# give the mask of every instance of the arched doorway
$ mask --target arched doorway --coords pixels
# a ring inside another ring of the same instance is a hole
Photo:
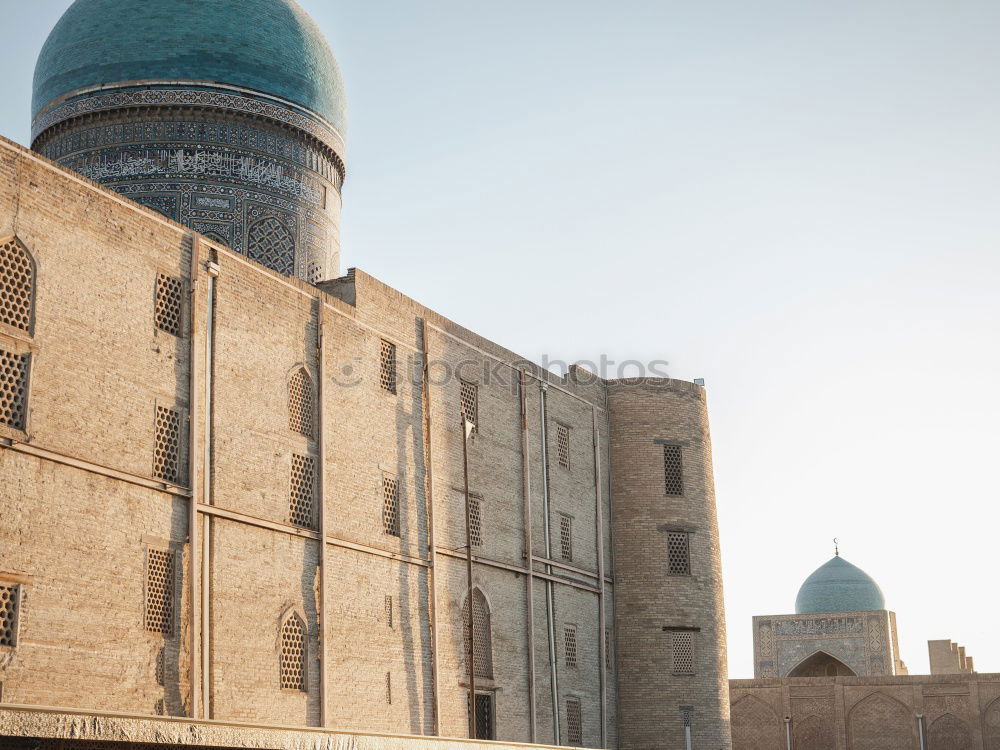
[[[854,671],[840,660],[823,651],[818,651],[801,662],[788,673],[787,677],[850,676],[857,676]]]

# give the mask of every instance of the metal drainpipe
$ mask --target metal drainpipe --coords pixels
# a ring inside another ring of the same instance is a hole
[[[924,722],[925,718],[922,713],[918,713],[916,717],[917,719],[920,750],[926,750],[926,743],[925,726]]]
[[[601,445],[597,419],[597,406],[592,406],[592,425],[595,485],[597,558],[599,587],[598,601],[599,637],[599,659],[601,726],[601,747],[607,747],[607,679],[606,606],[604,546],[604,529],[601,460]]]
[[[432,643],[432,677],[433,723],[435,736],[441,736],[439,649],[437,614],[437,559],[433,490],[433,459],[431,439],[431,399],[429,375],[429,328],[426,320],[422,320],[422,366],[421,373],[424,422],[425,474],[425,491],[427,511],[429,562],[429,612]]]
[[[561,736],[559,712],[559,700],[554,617],[554,594],[552,580],[546,580],[546,613],[547,619],[552,701],[552,712],[554,739],[556,745],[561,744]],[[546,559],[552,559],[552,548],[550,527],[551,523],[551,511],[549,499],[549,482],[547,440],[547,382],[540,381],[540,411],[543,485],[544,535]],[[544,570],[547,574],[552,575],[552,566],[546,563]]]
[[[320,699],[320,727],[326,727],[328,722],[328,642],[325,619],[326,611],[326,590],[328,581],[326,531],[325,475],[326,467],[325,432],[324,345],[324,319],[325,307],[322,299],[317,297],[317,337],[316,346],[317,368],[317,393],[318,415],[317,423],[318,483],[317,493],[319,500],[319,582],[318,611],[320,675],[319,695]]]
[[[211,480],[212,476],[213,405],[212,400],[214,361],[214,344],[215,326],[214,317],[216,282],[220,269],[217,263],[210,261],[206,265],[208,276],[205,339],[205,373],[203,463],[203,483],[202,502],[209,505],[214,503]],[[211,635],[211,616],[210,563],[212,520],[210,516],[204,515],[203,520],[202,549],[201,562],[202,568],[201,605],[202,628],[201,649],[203,717],[209,720],[212,716],[211,691],[211,662],[210,657]]]
[[[534,581],[531,501],[529,439],[527,417],[527,388],[525,371],[519,368],[519,394],[521,425],[522,475],[523,484],[522,488],[524,504],[524,534],[525,558],[527,567],[526,582],[526,599],[528,616],[527,633],[529,679],[528,683],[530,742],[537,743],[536,672],[534,626],[534,602],[533,587]]]
[[[792,745],[791,722],[792,720],[790,716],[785,716],[784,719],[786,731],[786,744],[787,750],[793,750]]]
[[[198,384],[197,369],[197,344],[196,340],[197,322],[197,289],[201,240],[195,235],[192,239],[189,274],[190,283],[189,322],[188,330],[189,340],[189,387],[188,396],[189,406],[188,485],[190,489],[189,506],[189,566],[190,622],[189,645],[190,650],[191,716],[198,719],[201,715],[201,678],[200,645],[198,641],[198,626],[200,618],[200,573],[198,521],[199,494],[197,484],[198,420],[197,397]]]

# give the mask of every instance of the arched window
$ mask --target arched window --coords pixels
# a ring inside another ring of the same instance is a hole
[[[23,244],[14,236],[0,242],[0,323],[31,334],[32,330],[35,281],[35,264],[30,254]]]
[[[288,382],[288,396],[289,428],[294,431],[310,437],[314,436],[314,398],[312,381],[305,369],[300,367],[293,372]]]
[[[275,217],[267,217],[257,221],[250,226],[248,232],[247,253],[250,258],[280,273],[287,275],[294,275],[295,245],[291,231]]]
[[[290,613],[284,620],[281,627],[280,672],[280,685],[282,689],[288,689],[306,691],[306,655],[305,628],[301,619],[294,613]]]
[[[491,617],[488,603],[485,596],[480,589],[476,588],[472,593],[472,608],[471,617],[474,653],[473,657],[475,676],[489,679],[493,678]],[[466,655],[469,649],[469,643],[470,603],[467,599],[463,612],[463,630]]]

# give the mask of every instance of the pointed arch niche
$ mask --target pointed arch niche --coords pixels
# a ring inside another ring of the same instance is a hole
[[[803,660],[788,673],[787,677],[810,677],[833,676],[857,676],[856,672],[840,660],[826,652],[820,650]]]

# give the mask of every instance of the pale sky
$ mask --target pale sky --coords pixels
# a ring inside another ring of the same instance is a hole
[[[957,0],[770,0],[640,1],[550,0],[303,0],[327,34],[343,68],[351,108],[343,231],[345,267],[356,265],[445,315],[533,359],[669,359],[671,376],[707,380],[725,574],[731,677],[752,677],[752,615],[791,613],[800,581],[832,555],[831,537],[840,537],[843,556],[875,576],[897,616],[903,657],[914,674],[927,672],[927,639],[951,638],[966,645],[980,671],[1000,671],[997,581],[1000,328],[1000,43],[1000,2]],[[0,135],[28,143],[31,72],[41,43],[70,0],[0,1],[7,33],[0,87]]]

